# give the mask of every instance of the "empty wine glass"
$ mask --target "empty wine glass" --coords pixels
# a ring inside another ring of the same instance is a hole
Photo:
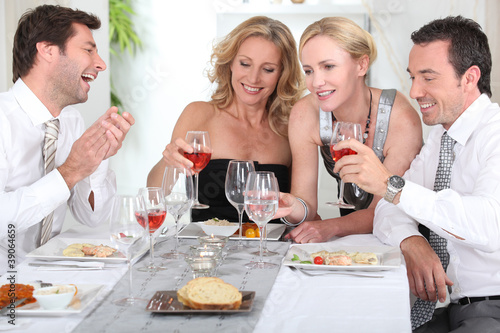
[[[132,257],[140,251],[147,243],[147,230],[137,223],[136,214],[140,214],[146,218],[146,211],[142,210],[143,205],[140,202],[141,198],[137,196],[116,196],[113,203],[110,221],[110,236],[113,246],[119,251],[126,255],[129,273],[129,291],[127,297],[119,299],[113,301],[113,303],[120,306],[145,305],[149,299],[139,298],[133,296],[132,267]]]
[[[168,166],[165,168],[162,185],[163,193],[167,210],[174,218],[176,227],[175,238],[175,247],[170,253],[166,253],[162,255],[163,258],[174,259],[183,258],[186,254],[178,252],[179,219],[190,209],[193,204],[194,196],[194,191],[192,177],[190,171],[179,167]]]
[[[349,155],[354,155],[358,153],[350,148],[346,148],[339,150],[333,150],[334,145],[341,141],[346,140],[352,138],[362,142],[361,125],[353,123],[345,122],[336,122],[336,124],[332,136],[330,146],[330,150],[333,161],[336,162],[344,156]],[[343,198],[344,190],[344,183],[342,179],[340,181],[339,199],[335,202],[327,202],[326,204],[333,206],[341,208],[350,209],[354,209],[355,206],[344,202]]]
[[[154,265],[154,249],[155,231],[161,227],[166,217],[166,209],[162,187],[146,187],[139,190],[139,195],[142,199],[141,201],[144,206],[144,209],[147,213],[147,219],[141,214],[136,214],[137,220],[144,228],[148,223],[149,227],[150,251],[150,260],[149,264],[138,269],[140,271],[152,272],[167,269],[163,265]]]
[[[195,189],[194,196],[195,194],[194,201],[192,208],[195,209],[206,209],[210,207],[208,205],[202,204],[198,201],[198,182],[199,172],[203,170],[209,162],[211,158],[212,151],[208,132],[204,131],[188,131],[186,135],[185,141],[193,147],[193,153],[184,152],[184,157],[190,160],[194,164],[192,170],[194,173],[194,187]]]
[[[237,250],[243,248],[242,237],[242,223],[244,208],[244,195],[246,183],[249,173],[255,171],[253,161],[231,160],[229,163],[226,175],[225,184],[225,193],[228,200],[237,210],[239,219],[239,237],[238,244],[229,248],[229,250]]]
[[[277,211],[279,202],[279,191],[278,184],[272,172],[261,172],[251,172],[247,182],[244,197],[245,210],[250,219],[258,225],[260,232],[260,257],[259,262],[251,262],[246,264],[245,267],[250,268],[257,268],[261,269],[266,268],[273,268],[278,265],[263,261],[263,238],[264,234],[263,227],[273,218]]]

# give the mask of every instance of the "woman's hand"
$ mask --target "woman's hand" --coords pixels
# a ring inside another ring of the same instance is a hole
[[[177,138],[172,142],[167,145],[163,153],[163,158],[167,165],[172,165],[178,167],[183,167],[187,169],[191,169],[194,165],[190,160],[184,157],[183,152],[193,153],[193,148],[181,138]]]

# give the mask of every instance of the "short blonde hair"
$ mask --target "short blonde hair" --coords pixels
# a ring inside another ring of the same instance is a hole
[[[367,55],[369,59],[369,68],[377,58],[377,51],[375,43],[370,33],[369,33],[351,20],[343,17],[326,17],[308,26],[303,33],[300,40],[299,49],[299,54],[302,54],[303,47],[309,40],[316,36],[321,35],[328,36],[338,43],[341,48],[350,54],[353,59],[358,59],[365,55]]]
[[[255,16],[243,22],[230,32],[227,36],[214,46],[211,58],[212,69],[208,73],[208,77],[211,82],[218,85],[211,97],[211,102],[221,109],[228,107],[234,101],[234,90],[231,84],[231,71],[230,67],[242,43],[249,37],[260,37],[272,42],[277,46],[281,54],[281,74],[275,90],[269,97],[266,107],[268,111],[268,118],[271,129],[280,136],[287,137],[288,120],[292,106],[299,100],[303,93],[302,73],[297,52],[296,43],[288,27],[281,22],[264,16]]]

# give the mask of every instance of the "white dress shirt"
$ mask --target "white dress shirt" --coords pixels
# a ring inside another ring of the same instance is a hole
[[[385,243],[399,246],[404,239],[413,235],[419,235],[417,221],[448,240],[447,247],[450,257],[447,274],[454,283],[450,297],[453,302],[463,297],[500,295],[500,109],[498,104],[493,104],[487,96],[483,94],[459,117],[449,129],[448,134],[457,141],[454,148],[455,158],[452,169],[450,189],[434,192],[433,187],[439,158],[440,142],[444,129],[441,125],[435,126],[430,133],[426,143],[405,174],[406,183],[401,193],[400,203],[396,206],[381,199],[376,207],[374,221],[374,234]],[[449,233],[451,233],[465,240],[458,239]]]
[[[18,79],[8,92],[0,93],[0,275],[6,271],[8,241],[8,231],[12,232],[8,225],[12,223],[15,227],[15,255],[17,263],[21,262],[28,253],[36,248],[41,226],[41,220],[54,210],[54,217],[51,237],[60,233],[68,206],[78,221],[90,226],[95,226],[109,218],[109,202],[116,191],[116,183],[114,173],[108,169],[108,161],[103,161],[96,171],[89,177],[77,183],[71,191],[57,169],[45,175],[42,147],[44,143],[45,129],[44,122],[53,118],[47,109],[22,80]],[[60,128],[55,159],[56,168],[65,162],[73,144],[84,133],[84,121],[79,112],[72,107],[65,107],[59,116]],[[88,201],[90,191],[94,191],[94,212]]]

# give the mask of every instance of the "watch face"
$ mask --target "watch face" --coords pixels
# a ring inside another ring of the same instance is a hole
[[[390,182],[392,186],[398,189],[399,189],[403,188],[405,183],[404,179],[398,176],[391,176],[390,178]]]

